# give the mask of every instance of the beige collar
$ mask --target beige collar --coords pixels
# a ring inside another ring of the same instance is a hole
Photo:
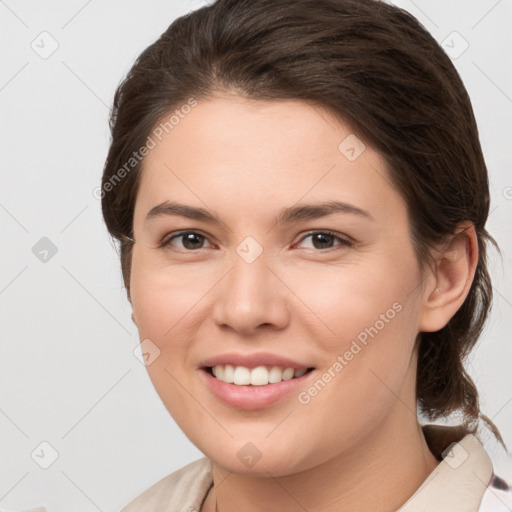
[[[397,512],[421,512],[425,511],[448,512],[477,512],[486,489],[490,482],[493,472],[492,462],[479,441],[474,435],[468,434],[459,441],[450,443],[445,447],[443,459],[413,495]],[[438,440],[448,428],[428,425],[429,435]]]

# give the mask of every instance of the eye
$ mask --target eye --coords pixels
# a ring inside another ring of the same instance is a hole
[[[170,246],[177,247],[173,242],[175,240],[181,240],[181,246],[180,248],[186,251],[193,251],[204,248],[201,246],[207,239],[205,235],[195,231],[184,231],[165,238],[161,243],[159,247],[166,247]]]
[[[205,235],[195,231],[185,231],[173,234],[164,238],[160,245],[163,248],[168,247],[172,248],[176,247],[187,252],[193,252],[204,248],[203,245],[207,238]],[[334,246],[352,246],[353,242],[331,231],[314,231],[304,236],[299,242],[299,244],[305,240],[310,239],[312,244],[309,248],[320,250],[333,248],[333,242],[338,241]],[[180,240],[181,247],[177,246],[174,240]]]
[[[336,234],[336,233],[329,231],[315,231],[308,234],[301,239],[299,243],[307,239],[311,239],[313,249],[329,249],[333,247],[333,243],[336,239],[340,242],[338,245],[348,246],[352,246],[353,242]]]

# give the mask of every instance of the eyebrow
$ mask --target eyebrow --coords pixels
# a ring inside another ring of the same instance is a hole
[[[337,201],[328,201],[323,203],[307,205],[295,206],[283,209],[276,218],[275,224],[288,224],[303,220],[310,220],[319,218],[337,213],[342,213],[356,215],[373,221],[375,220],[369,212],[348,203]],[[203,208],[190,206],[176,202],[169,202],[167,201],[152,208],[148,213],[146,217],[146,222],[163,216],[180,216],[195,220],[220,224],[222,223],[218,216]]]

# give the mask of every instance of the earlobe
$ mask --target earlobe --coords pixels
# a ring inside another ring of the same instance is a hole
[[[466,222],[459,225],[456,233],[445,246],[436,262],[434,285],[425,291],[425,298],[418,328],[420,332],[434,332],[443,328],[463,304],[470,290],[478,261],[478,242],[476,232],[472,223]]]

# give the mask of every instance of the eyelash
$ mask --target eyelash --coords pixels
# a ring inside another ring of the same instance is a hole
[[[320,252],[324,252],[332,250],[340,246],[350,247],[354,245],[354,242],[346,238],[344,238],[334,232],[326,230],[315,230],[304,235],[297,243],[303,242],[307,238],[317,234],[322,234],[331,236],[341,242],[337,246],[324,249],[317,249],[313,248],[313,250]],[[171,241],[177,238],[183,237],[184,235],[191,234],[198,235],[206,240],[207,240],[207,236],[197,231],[180,231],[182,232],[175,233],[165,237],[159,245],[159,248],[167,248],[171,247]],[[177,252],[198,252],[202,249],[191,250],[183,249]]]

